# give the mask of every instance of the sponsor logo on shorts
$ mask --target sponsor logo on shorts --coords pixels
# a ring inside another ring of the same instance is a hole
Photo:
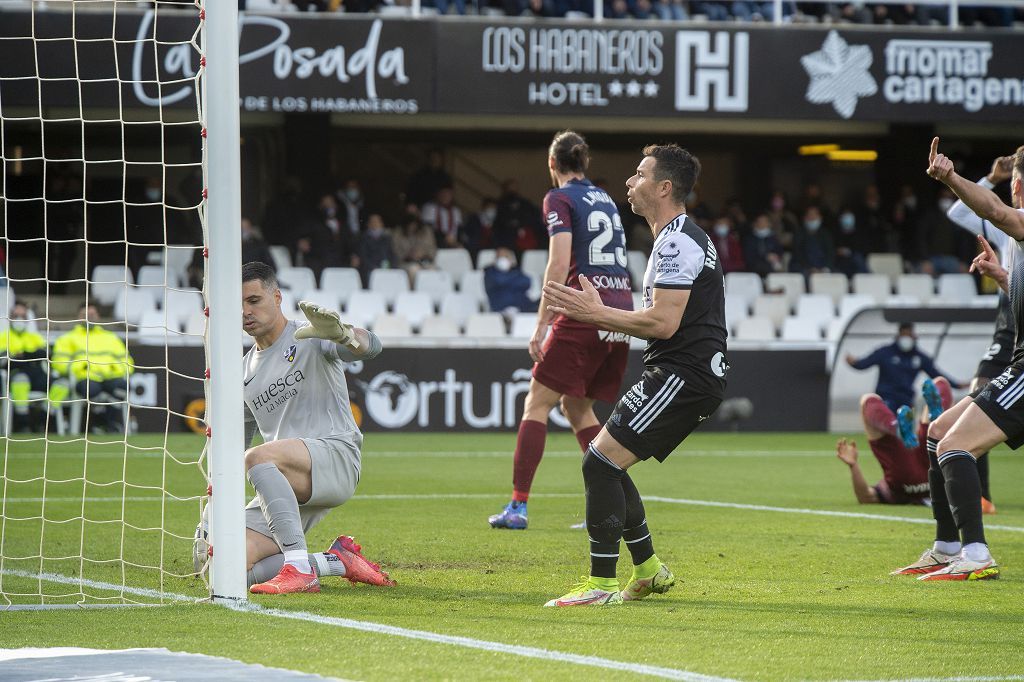
[[[617,413],[613,413],[609,420],[613,424],[618,427],[621,427],[621,420],[622,418],[620,413],[616,412]]]
[[[645,388],[642,380],[638,382],[625,393],[620,401],[627,406],[632,412],[636,413],[648,398],[648,396],[645,392]]]
[[[724,377],[729,368],[729,366],[726,360],[723,352],[717,352],[713,357],[710,364],[711,370],[717,377]]]

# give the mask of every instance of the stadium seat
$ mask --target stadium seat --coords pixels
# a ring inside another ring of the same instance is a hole
[[[496,249],[481,249],[478,253],[476,263],[476,270],[482,270],[494,263],[496,259]]]
[[[370,273],[369,290],[382,295],[387,305],[393,305],[399,293],[408,292],[410,288],[408,276],[405,270],[397,269],[375,269]]]
[[[804,275],[800,273],[787,273],[779,272],[768,274],[765,281],[765,290],[769,292],[776,293],[780,292],[785,295],[791,306],[795,304],[800,295],[806,293],[806,281]]]
[[[360,290],[352,293],[347,303],[343,320],[358,327],[368,328],[376,318],[386,312],[386,301],[381,293],[369,291]]]
[[[641,251],[635,250],[631,250],[627,252],[627,265],[631,278],[633,291],[642,291],[644,277],[648,262],[648,256]]]
[[[300,292],[296,298],[296,306],[298,301],[308,301],[325,307],[335,311],[340,311],[343,307],[341,298],[336,289],[313,289]],[[281,303],[284,304],[284,299]]]
[[[395,314],[404,317],[414,329],[419,329],[425,319],[434,314],[434,307],[430,296],[426,293],[417,291],[411,292],[400,292],[395,299],[394,310]]]
[[[502,338],[506,336],[504,317],[497,313],[477,313],[469,316],[466,322],[465,336],[471,338]]]
[[[921,304],[926,304],[934,297],[934,280],[932,276],[927,274],[904,274],[899,276],[897,281],[896,294],[902,297],[913,297]]]
[[[292,264],[291,252],[286,246],[278,245],[272,245],[268,247],[274,263],[273,264],[277,272],[291,268]]]
[[[317,288],[317,283],[313,270],[307,267],[290,267],[288,268],[282,268],[277,271],[277,277],[281,285],[282,289],[288,289],[295,295],[301,292]]]
[[[727,328],[731,334],[739,321],[749,316],[749,309],[746,300],[741,296],[733,294],[725,294],[725,308],[726,324]]]
[[[849,318],[843,317],[838,317],[831,320],[828,324],[825,331],[825,339],[828,341],[833,343],[838,342],[847,325],[849,322]]]
[[[783,341],[821,341],[822,327],[819,323],[819,319],[798,316],[786,318],[783,322],[780,336]]]
[[[445,339],[459,337],[460,333],[460,328],[458,323],[449,317],[442,315],[432,315],[424,320],[420,328],[419,336],[425,338]]]
[[[175,289],[168,289],[165,293],[163,312],[167,320],[167,326],[179,330],[196,311],[202,312],[204,308],[204,300],[202,295],[198,290],[192,289],[181,290]]]
[[[190,244],[179,244],[175,245],[168,245],[163,251],[155,252],[158,256],[156,264],[165,265],[168,273],[168,281],[170,286],[187,286],[189,281],[188,271],[196,254],[200,252],[202,247]]]
[[[755,273],[735,272],[725,273],[725,283],[726,295],[731,294],[741,296],[746,300],[748,305],[751,305],[756,297],[764,293],[763,284],[760,276]]]
[[[187,339],[185,342],[191,345],[200,345],[203,341],[201,337],[205,334],[206,320],[206,315],[200,312],[189,316],[184,325],[184,334],[197,337],[193,339]]]
[[[281,290],[281,297],[282,295],[281,307],[283,314],[290,319],[303,319],[302,314],[298,311],[297,304],[299,299],[297,298],[296,294],[289,290]]]
[[[889,277],[891,285],[895,285],[896,281],[903,273],[903,263],[901,254],[891,253],[869,253],[867,259],[868,270],[872,273],[884,275]]]
[[[840,298],[848,293],[850,284],[847,275],[840,273],[813,273],[810,277],[810,292],[816,294],[824,294],[829,295],[832,299],[833,305],[837,305]]]
[[[162,297],[162,288],[167,287],[176,287],[180,286],[180,282],[176,273],[166,271],[163,265],[145,265],[140,268],[136,284],[141,286],[145,286],[150,292],[155,302],[158,302]]]
[[[159,346],[167,344],[172,344],[173,332],[178,330],[174,325],[174,321],[166,319],[164,313],[155,309],[143,311],[138,320],[138,339],[140,343]]]
[[[871,296],[875,303],[882,304],[892,293],[892,283],[888,275],[867,273],[858,273],[853,276],[853,293]]]
[[[520,267],[525,274],[535,277],[538,281],[542,280],[547,265],[548,257],[548,251],[540,249],[533,249],[523,252],[521,260]]]
[[[774,341],[776,337],[775,334],[775,326],[770,319],[759,317],[748,317],[738,322],[736,330],[736,340],[749,341]]]
[[[354,268],[347,268],[333,267],[324,269],[321,274],[320,290],[331,292],[338,296],[338,300],[344,305],[352,293],[363,288],[359,272]]]
[[[434,305],[438,305],[445,295],[454,291],[453,277],[449,272],[442,270],[421,270],[415,274],[414,291],[426,293],[430,298]]]
[[[961,274],[941,274],[938,279],[938,303],[947,304],[963,304],[968,303],[978,295],[977,286],[973,276],[969,274],[963,273]]]
[[[372,331],[380,337],[385,338],[406,338],[412,335],[412,330],[410,322],[403,315],[399,314],[383,313],[376,318],[372,325]]]
[[[130,285],[120,291],[114,304],[113,316],[114,321],[125,321],[131,324],[139,324],[140,319],[146,312],[157,312],[157,305],[152,293],[156,291],[163,295],[164,289],[158,289],[154,287],[141,287],[137,285]]]
[[[435,266],[440,270],[446,272],[450,275],[452,281],[458,281],[464,273],[473,269],[472,260],[468,251],[464,248],[445,248],[438,250],[434,260]]]
[[[790,313],[790,306],[788,301],[785,296],[773,294],[764,294],[759,296],[754,300],[753,313],[754,317],[760,317],[769,319],[775,327],[781,326],[782,322]]]
[[[529,339],[533,334],[537,325],[537,315],[534,313],[517,313],[512,318],[512,322],[510,332],[511,337],[523,339]]]
[[[111,305],[115,303],[118,293],[124,290],[128,284],[135,283],[131,271],[126,265],[98,265],[93,268],[90,278],[89,293],[92,300],[103,305]],[[5,310],[10,310],[8,306]]]
[[[871,295],[855,293],[846,295],[840,299],[838,313],[838,317],[844,320],[850,319],[858,312],[863,309],[877,305],[884,305],[888,297],[885,298],[880,301],[876,301]]]
[[[460,327],[464,327],[468,318],[479,311],[479,302],[477,298],[470,294],[459,292],[457,293],[453,292],[445,295],[440,304],[440,314],[452,320]]]
[[[832,298],[825,294],[804,294],[798,300],[796,310],[796,317],[813,320],[817,322],[819,330],[823,328],[835,315],[835,307]]]
[[[484,272],[477,270],[463,273],[460,280],[459,287],[459,293],[468,295],[476,299],[481,306],[489,309],[489,302],[484,284]]]

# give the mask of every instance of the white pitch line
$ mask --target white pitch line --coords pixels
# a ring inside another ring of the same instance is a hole
[[[1024,675],[1018,675],[987,676],[963,676],[939,678],[939,677],[899,679],[891,679],[867,681],[843,681],[846,682],[997,682],[1020,681],[1024,680]]]
[[[266,607],[248,602],[238,604],[226,603],[221,605],[236,611],[322,624],[354,630],[369,632],[517,656],[626,672],[686,682],[739,682],[733,679],[700,674],[682,670],[570,653],[534,647],[523,646],[404,628],[366,621],[362,621]],[[38,580],[86,587],[154,598],[161,598],[174,601],[195,602],[197,598],[167,592],[161,593],[155,590],[130,587],[50,573],[35,574],[17,570],[3,570],[3,574]]]

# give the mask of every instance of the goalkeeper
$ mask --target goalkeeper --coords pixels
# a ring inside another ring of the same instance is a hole
[[[274,271],[265,263],[251,262],[242,266],[243,330],[256,341],[244,358],[245,442],[248,447],[258,426],[264,442],[245,451],[246,474],[257,494],[245,511],[248,579],[252,594],[320,592],[318,576],[343,576],[350,581],[389,586],[394,584],[378,566],[364,558],[352,537],[340,536],[326,552],[308,554],[305,535],[332,509],[345,503],[354,493],[360,474],[361,435],[352,416],[343,362],[372,359],[382,351],[380,340],[372,332],[340,322],[338,313],[304,301],[299,306],[309,322],[288,321],[281,310],[281,295]]]

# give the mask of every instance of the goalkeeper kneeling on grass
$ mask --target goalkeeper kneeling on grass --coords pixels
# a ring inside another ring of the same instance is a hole
[[[353,495],[359,479],[362,437],[351,410],[343,362],[372,359],[382,351],[380,340],[372,332],[343,323],[336,312],[305,301],[298,305],[308,321],[288,321],[281,309],[281,294],[275,273],[267,264],[252,262],[243,265],[243,330],[256,341],[243,360],[246,433],[247,446],[258,427],[264,442],[245,451],[246,474],[257,494],[245,511],[248,580],[252,594],[276,594],[320,591],[319,577],[340,575],[353,583],[394,586],[387,574],[363,556],[353,538],[340,535],[326,552],[308,553],[305,535],[332,509],[345,503]]]

